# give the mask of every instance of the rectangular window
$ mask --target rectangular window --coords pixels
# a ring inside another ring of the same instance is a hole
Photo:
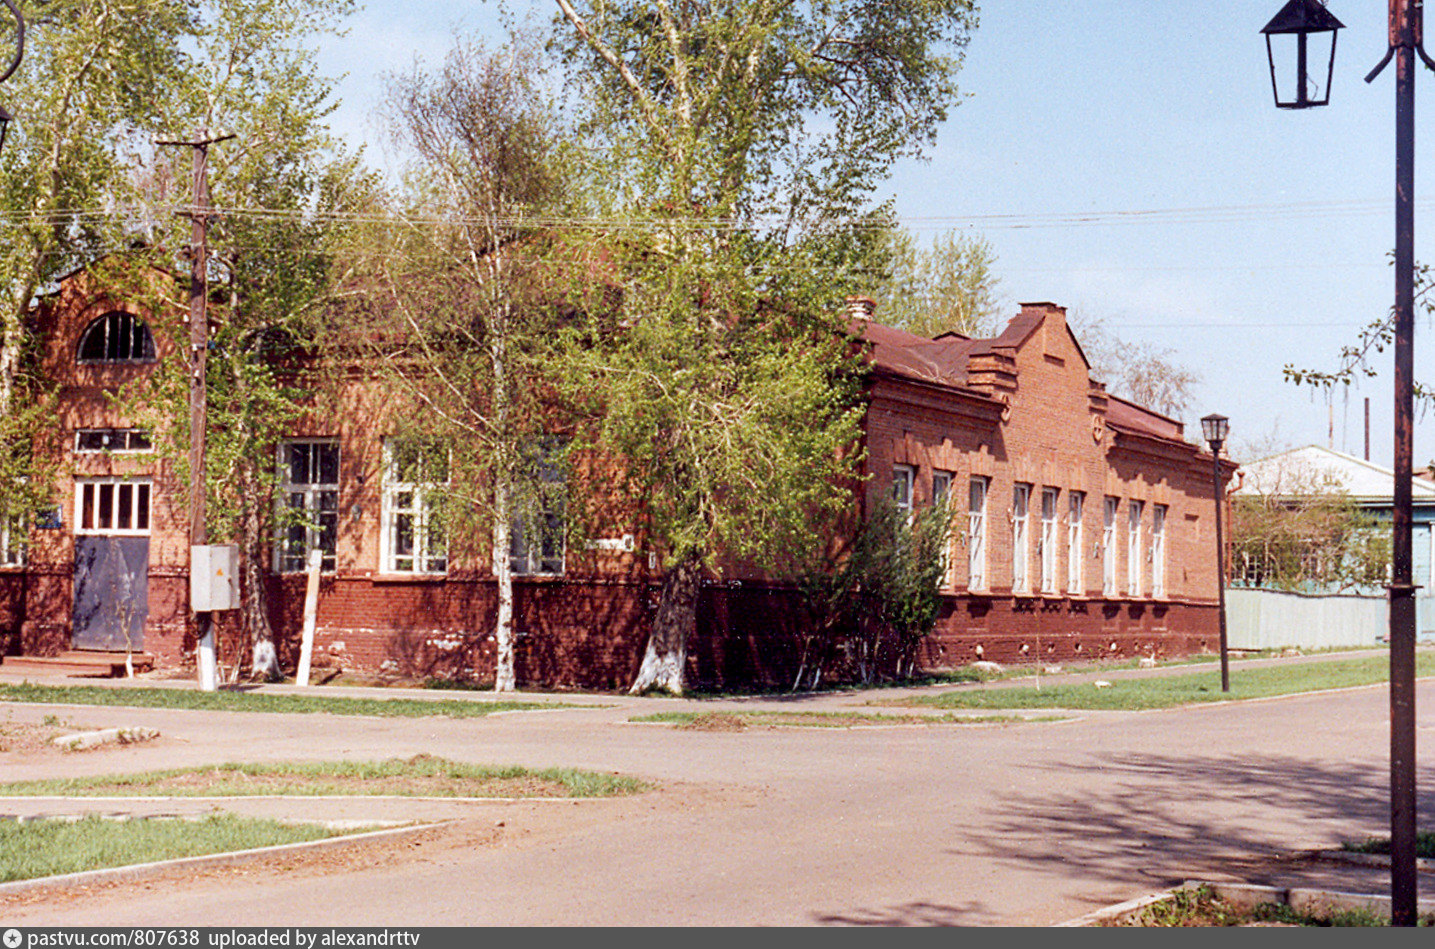
[[[1050,487],[1042,489],[1041,510],[1041,535],[1039,541],[1039,553],[1041,568],[1041,593],[1055,593],[1057,589],[1057,526],[1059,489]]]
[[[1152,596],[1161,597],[1166,596],[1165,581],[1165,546],[1164,529],[1168,507],[1164,505],[1154,505],[1152,515],[1151,536]]]
[[[0,517],[0,567],[15,567],[24,566],[26,558],[27,538],[27,519],[22,517]]]
[[[1014,485],[1012,513],[1012,588],[1014,593],[1030,593],[1029,564],[1029,526],[1031,485],[1025,484]]]
[[[986,477],[971,477],[969,485],[969,503],[967,533],[968,563],[968,590],[985,590],[987,586],[986,567],[986,512],[989,481]]]
[[[1142,555],[1140,529],[1144,505],[1142,501],[1130,500],[1128,504],[1127,561],[1128,570],[1127,583],[1128,594],[1133,597],[1142,596]]]
[[[115,453],[130,452],[147,452],[153,448],[149,432],[139,429],[80,429],[75,432],[75,452],[80,453],[90,453],[107,452]]]
[[[1085,493],[1071,490],[1068,495],[1067,545],[1067,591],[1073,595],[1080,595],[1084,593],[1083,558],[1082,552],[1083,538],[1083,518]]]
[[[328,572],[336,570],[336,547],[338,520],[339,446],[337,440],[288,440],[279,447],[281,531],[276,548],[276,569],[281,572],[302,572],[306,569],[310,550],[322,551],[321,570]]]
[[[76,532],[82,534],[102,534],[147,535],[150,530],[151,483],[147,480],[110,479],[85,479],[76,481]]]
[[[533,460],[533,477],[530,490],[517,493],[515,499],[516,508],[510,523],[509,551],[511,572],[516,575],[562,575],[565,569],[565,499],[566,481],[563,469],[556,461],[557,444],[540,444]]]
[[[901,511],[909,513],[913,510],[913,490],[915,479],[915,469],[907,465],[894,465],[893,471],[892,496],[896,507]]]
[[[1105,498],[1104,507],[1102,542],[1102,565],[1103,569],[1102,590],[1104,596],[1113,596],[1117,594],[1116,549],[1116,527],[1119,499],[1109,496]]]
[[[446,452],[425,452],[411,442],[387,437],[384,441],[384,478],[381,519],[381,562],[383,571],[398,573],[444,574],[448,567],[446,538],[438,511],[438,503],[441,487],[448,479]]]
[[[932,502],[937,504],[947,500],[950,493],[953,476],[951,472],[934,470],[932,476]]]

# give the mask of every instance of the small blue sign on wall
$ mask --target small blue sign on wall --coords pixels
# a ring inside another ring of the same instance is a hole
[[[64,529],[62,510],[58,505],[38,513],[36,521],[36,528],[43,530],[60,530]]]

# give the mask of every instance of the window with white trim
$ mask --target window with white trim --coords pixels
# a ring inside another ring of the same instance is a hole
[[[1116,527],[1119,499],[1108,495],[1104,501],[1102,544],[1102,591],[1104,596],[1114,596],[1117,592],[1117,570]]]
[[[93,478],[76,480],[75,529],[77,534],[146,535],[150,533],[151,483],[147,480],[112,478]]]
[[[520,496],[515,499],[518,505],[510,522],[509,554],[511,572],[516,575],[562,575],[565,569],[566,525],[566,479],[563,469],[554,459],[558,446],[557,442],[540,444],[533,461],[536,477],[527,498]]]
[[[1144,502],[1131,499],[1128,503],[1127,558],[1127,591],[1129,596],[1138,597],[1142,595],[1142,552],[1140,528],[1144,509]]]
[[[1031,484],[1015,484],[1013,491],[1012,518],[1012,588],[1015,593],[1030,593],[1029,562],[1029,529]]]
[[[78,429],[75,433],[75,452],[80,453],[97,453],[101,452],[120,453],[148,452],[152,450],[152,442],[149,432],[141,429]]]
[[[27,517],[0,517],[0,567],[19,567],[25,565],[28,542]]]
[[[916,471],[911,465],[894,465],[893,470],[892,493],[893,500],[898,510],[911,514],[913,507],[913,493]]]
[[[1166,596],[1165,575],[1165,526],[1168,510],[1167,505],[1153,505],[1151,532],[1152,592],[1153,597],[1162,597]]]
[[[1084,594],[1083,557],[1083,521],[1085,493],[1078,491],[1069,491],[1068,497],[1067,544],[1067,591],[1074,596]]]
[[[968,590],[980,591],[987,589],[986,561],[987,557],[986,516],[989,478],[974,475],[969,481],[969,500],[967,534],[968,564]]]
[[[1039,541],[1039,556],[1041,568],[1041,592],[1050,594],[1057,592],[1057,529],[1059,489],[1045,486],[1042,490],[1041,505],[1041,535]]]
[[[82,333],[77,350],[77,360],[81,363],[146,363],[156,361],[155,343],[149,328],[143,319],[123,311],[115,310],[104,314],[91,322]]]
[[[950,493],[953,475],[950,471],[934,470],[932,474],[932,502],[937,504],[947,500]]]
[[[280,443],[278,459],[281,481],[278,499],[281,516],[281,529],[276,545],[276,569],[280,572],[301,572],[306,570],[309,552],[316,549],[322,552],[321,569],[328,572],[336,570],[336,547],[338,520],[339,462],[339,442],[331,439],[297,439]]]
[[[437,450],[425,451],[410,441],[385,437],[383,446],[384,458],[384,480],[381,507],[381,570],[394,573],[445,574],[448,566],[446,537],[438,510],[438,501],[441,488],[448,480],[446,453]]]

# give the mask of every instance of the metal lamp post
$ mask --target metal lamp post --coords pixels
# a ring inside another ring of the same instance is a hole
[[[1423,49],[1422,0],[1389,0],[1389,45],[1384,57],[1365,79],[1371,83],[1394,58],[1396,65],[1396,139],[1394,361],[1394,475],[1389,631],[1390,652],[1392,924],[1411,927],[1417,922],[1415,728],[1415,589],[1412,571],[1412,494],[1414,253],[1413,248],[1414,87],[1416,56],[1433,70],[1435,65]],[[1324,104],[1328,97],[1329,75],[1333,71],[1334,33],[1341,25],[1315,0],[1292,0],[1265,29],[1268,45],[1273,34],[1293,34],[1297,40],[1296,79],[1301,89],[1310,83],[1304,41],[1316,33],[1331,33],[1331,66],[1327,72],[1326,95],[1318,100],[1298,93],[1294,109]],[[1269,45],[1274,85],[1276,71]]]
[[[1209,445],[1212,455],[1213,500],[1215,507],[1216,549],[1219,641],[1222,693],[1229,692],[1229,668],[1227,627],[1224,590],[1226,578],[1222,524],[1223,492],[1221,485],[1219,454],[1229,432],[1228,418],[1217,413],[1201,418],[1203,435]]]

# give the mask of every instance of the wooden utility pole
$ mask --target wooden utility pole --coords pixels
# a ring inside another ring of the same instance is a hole
[[[191,242],[188,249],[191,262],[191,280],[189,301],[190,439],[189,454],[191,573],[194,569],[193,547],[207,545],[205,478],[206,407],[206,370],[209,330],[207,313],[208,293],[208,224],[215,215],[210,204],[207,163],[209,146],[236,137],[232,134],[212,136],[203,129],[191,140],[155,140],[156,145],[185,146],[193,149],[193,207],[182,213],[191,218]],[[200,688],[205,691],[216,691],[217,679],[212,614],[207,610],[194,612],[198,645],[197,664]]]

